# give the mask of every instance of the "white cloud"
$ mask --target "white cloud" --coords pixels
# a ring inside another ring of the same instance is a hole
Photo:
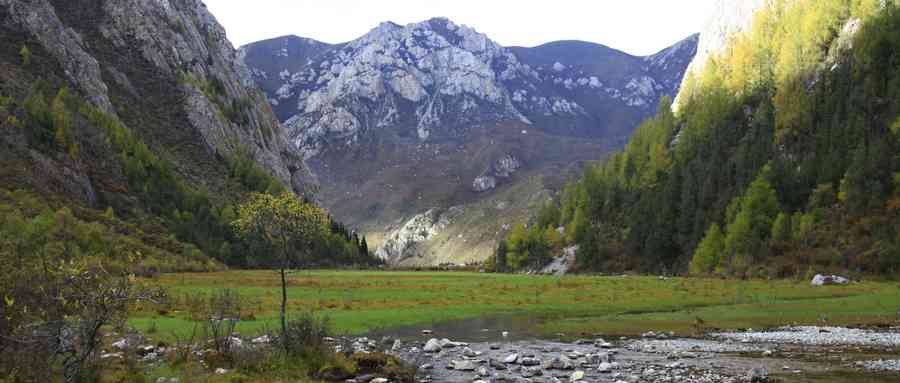
[[[432,17],[443,16],[461,24],[466,24],[486,34],[503,45],[533,46],[552,41],[574,39],[601,43],[634,54],[644,55],[653,53],[701,29],[716,0],[514,0],[257,0],[249,1],[227,0],[204,0],[209,8],[226,28],[233,43],[238,45],[269,38],[292,34],[332,43],[345,42],[360,36],[384,21],[393,21],[399,24],[421,21]]]

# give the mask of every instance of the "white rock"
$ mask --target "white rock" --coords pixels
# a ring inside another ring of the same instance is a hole
[[[582,380],[585,376],[585,372],[580,370],[572,373],[569,379],[570,382],[574,382]]]
[[[466,360],[462,361],[456,360],[452,360],[450,364],[453,370],[462,371],[474,371],[476,368],[475,364],[471,361]]]
[[[472,187],[474,191],[479,192],[483,192],[488,191],[494,189],[497,185],[497,181],[495,177],[491,176],[478,176],[473,182]]]
[[[442,348],[441,342],[434,338],[432,338],[424,345],[423,350],[424,351],[430,353],[434,353],[440,351]]]
[[[112,347],[121,350],[128,348],[129,344],[127,338],[124,338],[116,342],[112,343]]]
[[[842,285],[849,283],[849,279],[841,276],[833,275],[827,276],[818,274],[812,279],[811,284],[813,286],[819,286],[839,284]]]

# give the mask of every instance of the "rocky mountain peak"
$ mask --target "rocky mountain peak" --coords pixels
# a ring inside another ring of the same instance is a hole
[[[347,43],[330,46],[317,45],[312,54],[298,54],[296,58],[272,57],[271,41],[242,47],[242,56],[253,69],[256,80],[267,92],[276,111],[288,127],[292,140],[309,159],[325,150],[357,145],[362,135],[386,130],[424,142],[458,134],[459,129],[485,122],[511,120],[529,124],[549,119],[569,119],[571,123],[564,123],[570,134],[595,137],[628,131],[652,110],[661,96],[674,94],[681,80],[681,75],[696,46],[696,37],[691,37],[656,55],[644,58],[636,57],[596,44],[581,42],[560,42],[534,48],[505,48],[471,27],[457,24],[446,18],[435,18],[403,26],[390,22],[382,23],[365,35]],[[607,114],[614,104],[634,108],[627,119],[610,123]]]

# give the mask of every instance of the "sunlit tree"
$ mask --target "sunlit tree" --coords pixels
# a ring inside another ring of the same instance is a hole
[[[286,319],[287,289],[286,274],[288,269],[302,264],[309,256],[316,243],[325,239],[328,234],[329,221],[327,215],[320,207],[299,200],[294,194],[284,193],[277,196],[266,194],[255,193],[250,195],[249,199],[239,207],[238,219],[232,223],[238,234],[248,240],[260,242],[269,247],[276,255],[280,262],[279,269],[281,280],[282,299],[280,313],[283,346],[287,347],[286,333],[287,323]]]

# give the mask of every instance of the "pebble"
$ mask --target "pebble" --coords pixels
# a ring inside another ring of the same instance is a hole
[[[836,327],[801,326],[797,327],[783,327],[772,331],[758,332],[719,333],[711,335],[716,338],[732,340],[749,343],[771,343],[820,346],[850,346],[873,347],[900,347],[900,332],[879,332],[867,330]]]
[[[857,367],[872,371],[896,372],[900,372],[900,360],[873,360],[871,361],[866,361],[856,362],[855,364]]]
[[[572,373],[569,379],[570,379],[571,382],[578,381],[583,379],[585,375],[585,372],[580,370]]]

